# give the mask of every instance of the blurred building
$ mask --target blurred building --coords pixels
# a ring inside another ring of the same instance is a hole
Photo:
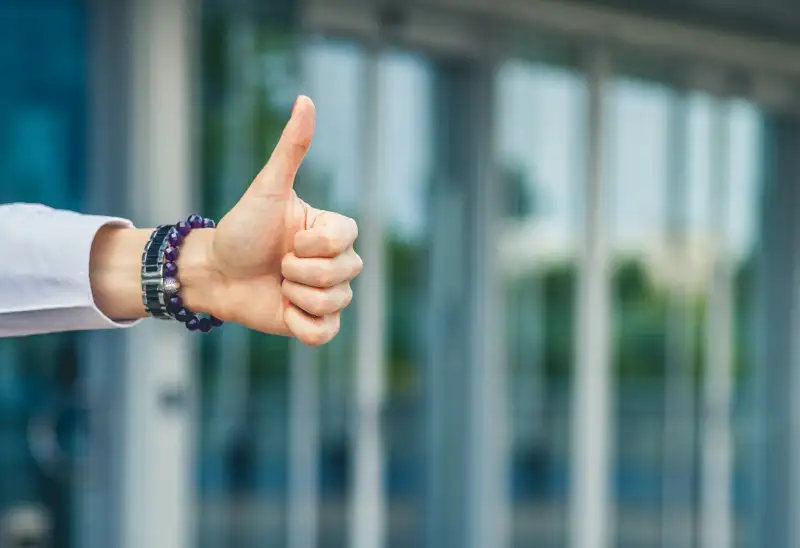
[[[540,0],[0,0],[0,202],[32,201],[65,208],[127,216],[143,227],[198,211],[218,218],[233,205],[267,158],[299,92],[312,96],[318,108],[317,136],[296,188],[306,200],[352,215],[360,221],[359,250],[367,264],[337,341],[317,351],[231,326],[203,339],[149,323],[123,333],[85,333],[0,341],[0,502],[5,544],[64,548],[377,547],[479,548],[531,547],[788,548],[800,546],[800,428],[797,423],[800,380],[798,289],[800,234],[799,10],[790,1]]]

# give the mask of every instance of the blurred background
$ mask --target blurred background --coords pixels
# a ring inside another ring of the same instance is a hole
[[[266,161],[299,92],[313,97],[318,111],[317,136],[296,184],[302,198],[357,218],[362,229],[358,247],[366,265],[336,341],[318,350],[231,326],[202,338],[147,323],[125,332],[71,334],[0,340],[0,548],[219,548],[223,547],[356,548],[612,548],[792,548],[800,546],[800,399],[800,316],[796,313],[800,270],[800,9],[791,0],[413,0],[0,0],[0,202],[26,201],[127,217],[145,228],[194,211],[219,218],[231,207]]]

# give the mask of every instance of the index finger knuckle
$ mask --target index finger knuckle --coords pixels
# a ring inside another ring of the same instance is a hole
[[[328,254],[334,254],[339,252],[340,248],[339,240],[334,233],[327,231],[320,233],[320,244],[323,250]]]
[[[320,263],[316,270],[316,282],[322,287],[330,287],[335,282],[335,271],[334,266],[329,260],[324,262]]]

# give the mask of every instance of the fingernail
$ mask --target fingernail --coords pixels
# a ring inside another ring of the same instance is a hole
[[[302,101],[311,102],[310,98],[304,95],[299,95],[296,99],[293,107],[292,110],[291,116],[294,117]]]

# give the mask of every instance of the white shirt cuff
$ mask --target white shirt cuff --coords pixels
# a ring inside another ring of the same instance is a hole
[[[0,337],[64,331],[107,329],[131,327],[140,321],[115,321],[107,317],[97,308],[92,295],[89,273],[90,256],[94,238],[101,227],[108,225],[133,228],[132,222],[122,218],[86,215],[52,209],[44,206],[24,204],[0,206],[0,233],[13,259],[0,267]]]

